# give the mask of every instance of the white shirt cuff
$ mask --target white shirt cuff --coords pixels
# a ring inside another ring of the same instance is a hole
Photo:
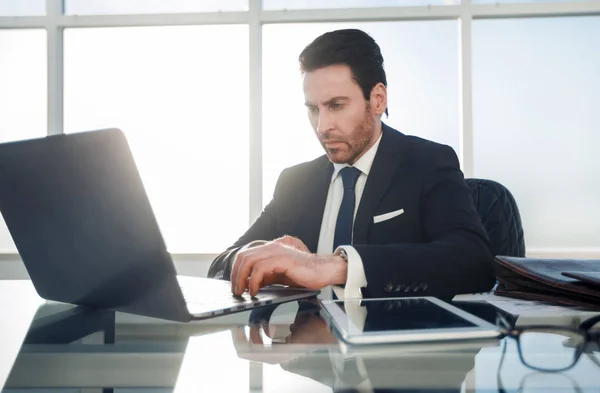
[[[362,299],[362,295],[361,288],[367,286],[367,282],[362,259],[354,247],[350,246],[340,246],[339,249],[343,249],[346,253],[348,257],[348,266],[347,279],[345,289],[338,286],[332,286],[337,298],[346,300],[351,299]]]

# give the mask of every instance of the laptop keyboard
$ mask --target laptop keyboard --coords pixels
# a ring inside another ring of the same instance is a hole
[[[234,307],[240,304],[253,303],[259,300],[256,298],[252,298],[247,292],[241,296],[232,295],[229,282],[217,280],[196,280],[192,277],[187,277],[184,279],[179,279],[179,284],[186,303],[195,306],[221,308]]]

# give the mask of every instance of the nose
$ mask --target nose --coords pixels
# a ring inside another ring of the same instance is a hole
[[[333,122],[331,117],[329,113],[326,113],[329,111],[322,110],[324,111],[320,111],[318,118],[317,129],[317,133],[323,135],[325,134],[333,128]]]

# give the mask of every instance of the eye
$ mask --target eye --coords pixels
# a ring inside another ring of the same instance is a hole
[[[312,115],[318,113],[318,108],[316,107],[307,107],[308,111],[308,113]]]
[[[339,110],[343,108],[343,104],[341,103],[336,102],[331,104],[330,105],[330,109],[335,110]]]

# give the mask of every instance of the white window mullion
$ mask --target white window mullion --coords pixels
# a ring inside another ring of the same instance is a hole
[[[58,24],[63,12],[63,0],[47,0],[47,21],[46,25],[47,35],[47,60],[48,74],[47,97],[48,95],[47,131],[48,135],[63,134],[63,77],[64,73],[63,60],[64,47],[63,44],[63,28]]]
[[[462,6],[463,8],[460,20],[460,86],[461,92],[460,97],[460,102],[461,156],[462,169],[464,173],[465,177],[472,177],[474,173],[473,130],[473,113],[472,80],[472,25],[471,0],[463,0]]]
[[[591,15],[598,15],[600,12],[600,0],[569,1],[547,2],[536,2],[532,0],[530,2],[522,3],[514,3],[478,4],[469,4],[469,10],[473,18],[477,19],[484,18],[540,17],[549,16],[559,17],[564,16]]]
[[[249,134],[249,220],[251,225],[260,214],[263,206],[262,193],[262,119],[262,28],[260,17],[262,4],[262,0],[249,0],[249,99]]]

